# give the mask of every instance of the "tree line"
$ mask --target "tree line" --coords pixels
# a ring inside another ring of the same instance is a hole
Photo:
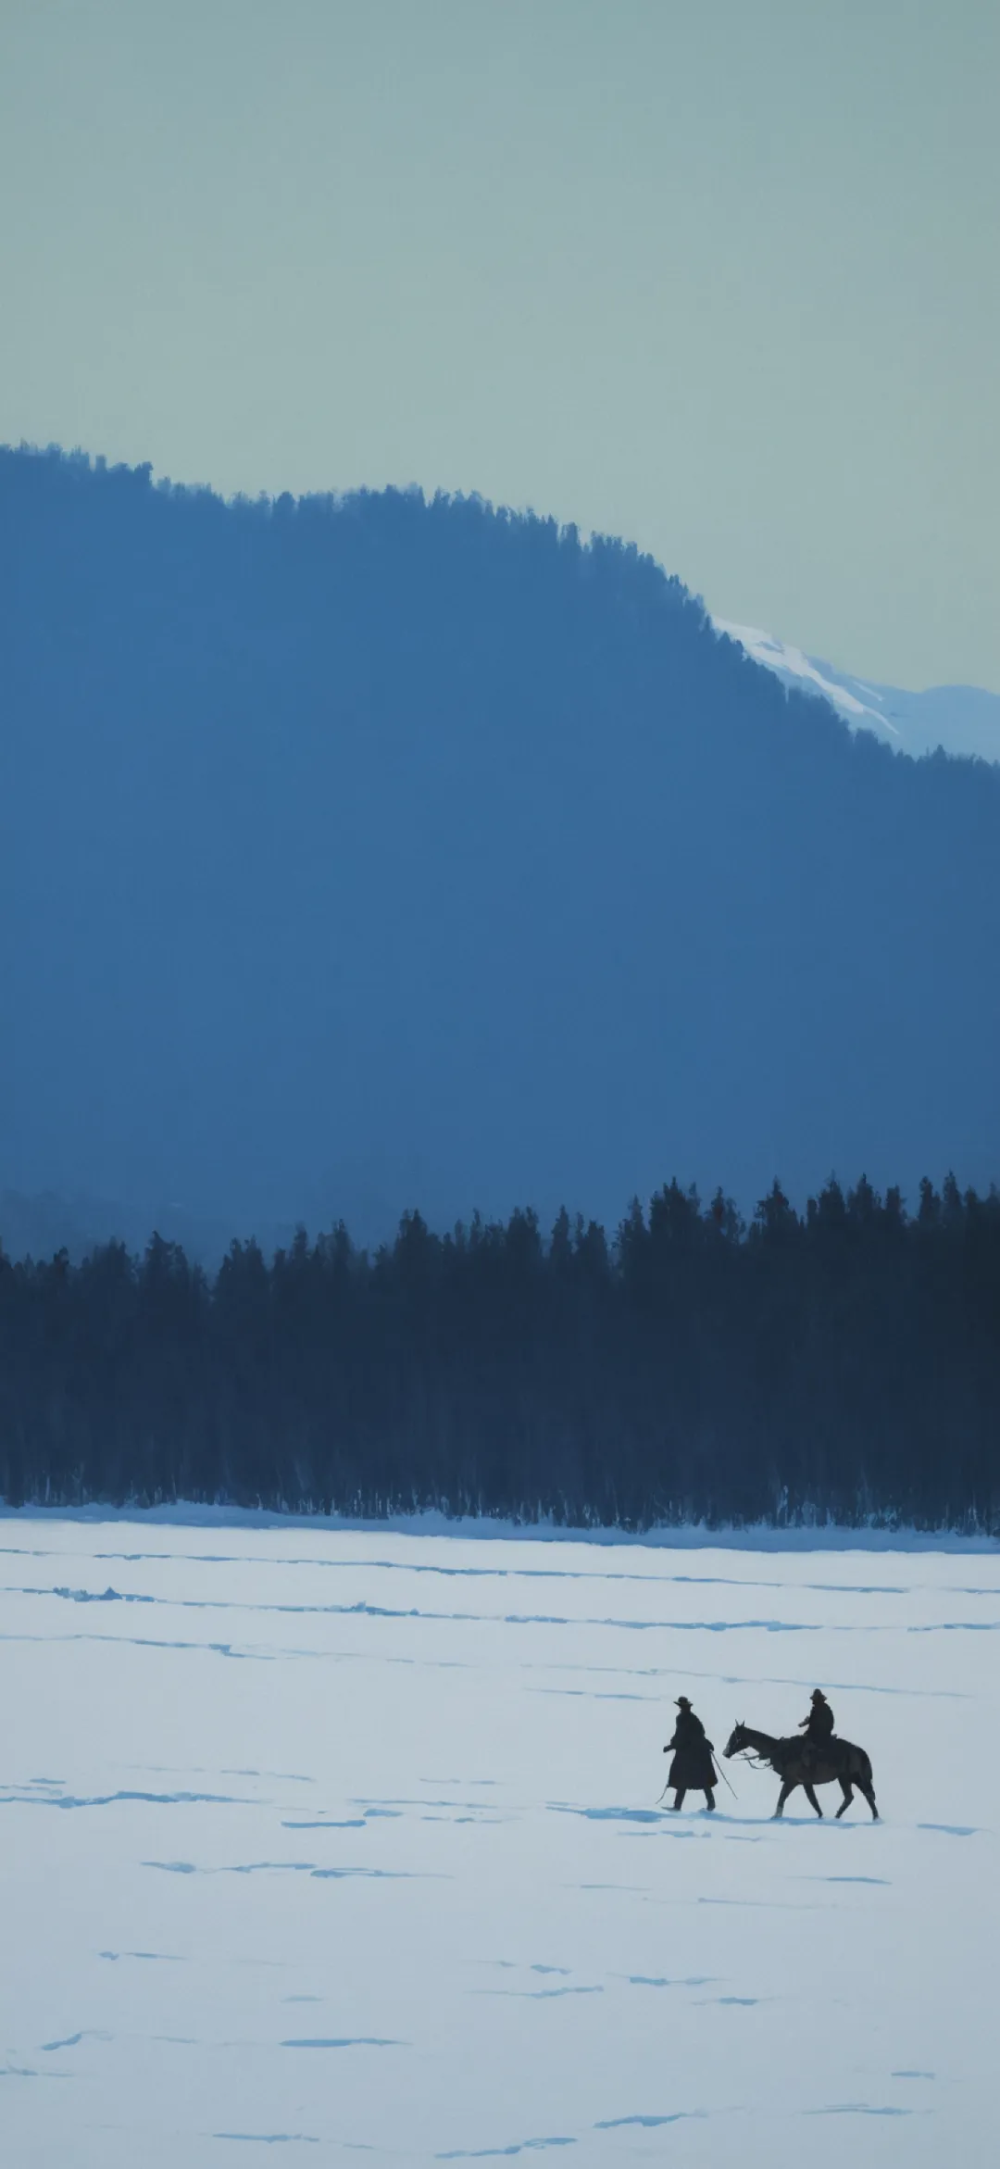
[[[234,1242],[214,1276],[155,1234],[141,1259],[112,1242],[73,1266],[64,1251],[44,1262],[0,1256],[0,1489],[10,1503],[216,1501],[370,1517],[420,1509],[639,1529],[663,1522],[895,1521],[929,1527],[1000,1529],[1000,1192],[963,1191],[950,1175],[939,1191],[926,1179],[912,1214],[895,1188],[880,1197],[864,1178],[846,1193],[834,1179],[799,1214],[776,1182],[747,1225],[721,1191],[708,1205],[674,1181],[627,1214],[612,1240],[600,1225],[561,1212],[547,1238],[532,1210],[435,1234],[416,1211],[404,1216],[394,1241],[372,1253],[356,1248],[343,1224],[312,1242],[304,1231],[269,1260],[254,1241]]]

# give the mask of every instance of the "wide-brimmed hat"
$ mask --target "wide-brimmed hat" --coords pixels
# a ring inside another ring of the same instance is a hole
[[[826,1698],[822,1691],[818,1689],[813,1690],[810,1699],[814,1702],[824,1702]]]
[[[691,1708],[691,1704],[689,1700],[686,1696],[680,1695],[676,1700],[675,1706],[680,1707]]]

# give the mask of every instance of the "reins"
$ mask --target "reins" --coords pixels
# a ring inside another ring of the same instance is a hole
[[[734,1788],[730,1782],[726,1773],[722,1772],[713,1750],[712,1759],[714,1768],[715,1766],[717,1776],[725,1782],[735,1800],[738,1797]]]
[[[776,1774],[780,1774],[780,1767],[768,1756],[747,1743],[745,1746],[733,1750],[747,1761],[751,1767],[772,1769]]]

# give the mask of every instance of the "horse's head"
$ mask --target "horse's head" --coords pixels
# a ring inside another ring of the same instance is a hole
[[[747,1730],[744,1723],[740,1722],[735,1725],[725,1749],[724,1753],[727,1758],[741,1751],[749,1744]]]

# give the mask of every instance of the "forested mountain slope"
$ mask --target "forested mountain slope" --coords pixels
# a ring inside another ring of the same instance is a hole
[[[670,1173],[726,1187],[747,1208],[777,1173],[794,1196],[836,1167],[908,1185],[943,1165],[982,1185],[1000,1168],[1000,773],[971,762],[905,759],[807,703],[714,632],[700,604],[635,550],[481,505],[399,493],[232,504],[62,455],[7,452],[0,459],[0,1004],[0,1187],[110,1197],[148,1221],[169,1205],[248,1231],[270,1218],[349,1219],[362,1238],[414,1201],[432,1218],[568,1203],[608,1217]]]

